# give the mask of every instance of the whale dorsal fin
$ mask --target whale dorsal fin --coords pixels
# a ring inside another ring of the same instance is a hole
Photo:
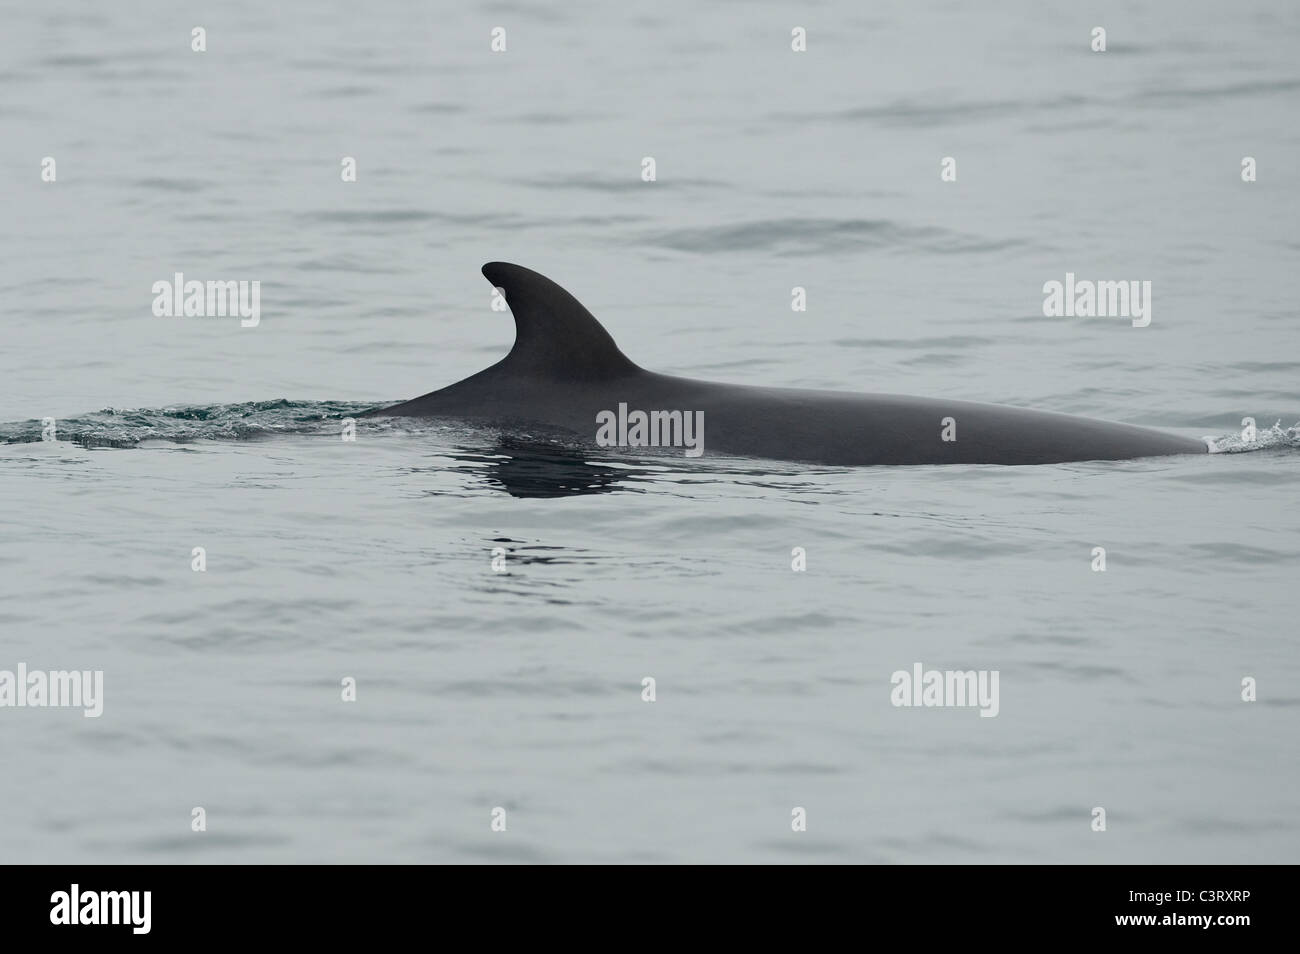
[[[516,341],[501,367],[515,373],[569,380],[593,381],[620,377],[639,369],[619,349],[611,336],[580,302],[560,286],[539,273],[510,263],[492,262],[483,266],[482,272],[493,286],[501,289],[515,319]]]

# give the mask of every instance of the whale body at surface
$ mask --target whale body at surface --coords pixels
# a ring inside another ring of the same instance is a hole
[[[445,388],[366,414],[449,418],[501,426],[541,426],[570,432],[580,441],[596,444],[598,415],[620,408],[702,414],[704,453],[837,465],[980,463],[1033,464],[1207,453],[1205,442],[1130,425],[1007,406],[910,396],[735,385],[660,374],[642,369],[625,356],[599,322],[563,288],[534,271],[507,263],[488,263],[482,272],[492,285],[502,289],[516,321],[516,342],[507,356],[495,365]]]

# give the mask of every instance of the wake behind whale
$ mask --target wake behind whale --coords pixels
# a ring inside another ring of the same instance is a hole
[[[726,455],[833,465],[925,464],[1037,464],[1207,453],[1207,442],[1129,425],[1006,406],[906,396],[733,385],[660,374],[642,369],[621,352],[605,328],[566,290],[540,274],[517,265],[497,262],[483,266],[483,275],[503,293],[516,323],[516,340],[509,354],[496,364],[457,383],[393,406],[365,414],[457,419],[501,426],[543,427],[572,433],[579,441],[606,446],[683,446],[688,457],[705,450]]]

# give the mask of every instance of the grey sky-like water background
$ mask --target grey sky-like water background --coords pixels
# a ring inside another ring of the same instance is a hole
[[[0,709],[0,858],[7,861],[1281,862],[1297,859],[1300,523],[1295,441],[1267,429],[1300,421],[1297,202],[1300,7],[1281,3],[749,4],[77,3],[8,4],[0,37],[0,372],[0,668],[104,669],[104,716],[57,709]],[[531,266],[569,288],[644,368],[740,383],[907,393],[1023,405],[1209,436],[1249,453],[1036,467],[819,468],[759,461],[576,455],[448,424],[363,420],[354,443],[339,440],[338,418],[456,381],[504,355],[514,330],[477,269],[491,259]],[[890,706],[890,673],[913,666],[1000,670],[1000,714]],[[1153,282],[1153,323],[1042,316],[1042,285],[1065,275]],[[263,320],[154,318],[151,285],[179,271],[192,278],[261,280]],[[1248,415],[1264,433],[1249,449],[1233,436]],[[44,416],[58,418],[61,442],[37,441]],[[341,677],[358,679],[358,702],[340,702]],[[488,51],[492,27],[507,28],[507,53]],[[358,182],[340,181],[341,157],[357,157]],[[793,26],[808,28],[808,52],[790,51]],[[941,157],[957,158],[957,182],[940,182]],[[808,288],[808,312],[790,311],[794,285]],[[656,157],[658,182],[641,182],[641,157]],[[1259,702],[1240,701],[1244,676],[1258,679]],[[1241,157],[1257,158],[1258,182],[1241,181]],[[207,53],[190,51],[192,27],[207,28]],[[494,805],[508,809],[507,832],[489,830]],[[1108,52],[1088,49],[1096,25],[1108,29]],[[658,702],[641,702],[642,677],[656,677]],[[807,572],[791,572],[791,548],[807,548]],[[206,808],[208,831],[190,832],[192,807]],[[808,831],[791,832],[792,807],[807,808]],[[56,157],[57,182],[40,181],[42,157]],[[207,548],[207,573],[190,571],[194,546]],[[1092,572],[1092,547],[1107,548],[1107,572]],[[506,576],[489,567],[496,546],[508,551]],[[1107,809],[1107,832],[1091,831],[1093,807]]]

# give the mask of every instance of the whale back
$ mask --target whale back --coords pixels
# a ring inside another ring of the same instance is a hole
[[[1132,426],[1033,410],[944,399],[733,385],[646,372],[626,357],[598,321],[566,290],[537,272],[512,264],[496,262],[483,266],[483,275],[503,293],[516,323],[516,340],[509,354],[496,364],[449,386],[391,407],[373,409],[364,415],[440,416],[534,429],[539,425],[591,441],[601,414],[629,409],[699,414],[707,422],[708,446],[714,453],[839,465],[982,463],[1021,464],[1120,459],[1208,451],[1204,442]],[[961,438],[953,440],[943,436],[949,421],[956,423]]]

